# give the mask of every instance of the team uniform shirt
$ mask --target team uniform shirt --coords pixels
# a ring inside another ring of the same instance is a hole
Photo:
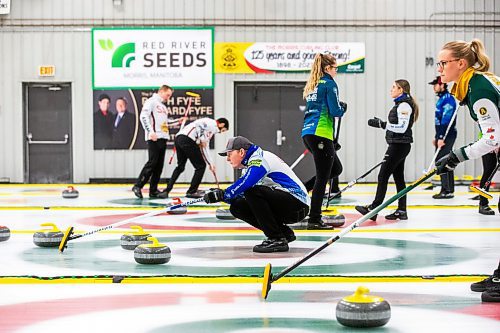
[[[140,116],[140,120],[145,132],[145,141],[149,140],[149,133],[154,132],[159,139],[169,139],[169,130],[168,125],[177,122],[177,120],[172,120],[168,118],[167,113],[167,108],[163,103],[161,98],[156,92],[153,96],[146,100],[141,111]]]
[[[436,131],[435,140],[444,140],[445,135],[449,125],[450,127],[449,133],[456,132],[456,119],[451,126],[450,123],[455,113],[456,107],[456,102],[454,97],[446,90],[443,92],[438,94],[439,98],[436,103],[435,118],[435,127]]]
[[[388,115],[388,120],[386,126],[386,141],[389,143],[413,143],[412,131],[412,127],[414,119],[413,104],[413,99],[405,93],[395,99],[394,100],[395,104]]]
[[[313,135],[326,138],[333,141],[333,121],[334,117],[342,117],[345,111],[339,104],[338,92],[338,88],[336,83],[330,75],[326,74],[319,80],[318,84],[312,92],[307,95],[306,100],[306,109],[304,117],[304,122],[301,136],[309,135]]]
[[[209,154],[209,143],[214,134],[219,133],[219,129],[217,125],[217,121],[213,119],[209,118],[202,118],[194,121],[185,126],[183,129],[178,132],[176,136],[181,135],[187,136],[199,145],[202,144],[202,152],[209,165],[213,165],[213,161]]]
[[[230,203],[234,198],[244,195],[245,191],[256,185],[261,185],[270,187],[274,189],[284,191],[289,193],[308,206],[310,206],[310,198],[308,197],[306,188],[300,180],[286,163],[273,153],[266,151],[253,144],[247,151],[242,163],[245,167],[244,174],[233,184],[225,190],[224,201]]]
[[[456,151],[460,161],[478,158],[488,153],[499,149],[500,145],[500,117],[499,113],[500,93],[500,79],[493,75],[489,75],[482,73],[474,73],[470,79],[467,94],[461,102],[468,107],[470,115],[479,125],[482,135],[478,141],[463,147]]]

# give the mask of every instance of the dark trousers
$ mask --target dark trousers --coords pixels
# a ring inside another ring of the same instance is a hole
[[[298,222],[302,220],[307,216],[308,210],[308,206],[287,192],[260,185],[256,185],[244,192],[244,196],[238,197],[231,202],[230,211],[232,215],[263,231],[268,238],[283,238],[293,234],[293,231],[285,224],[290,224]]]
[[[495,152],[491,152],[482,156],[483,173],[480,182],[480,187],[483,188],[487,181],[492,175],[497,163],[497,156]],[[488,205],[489,201],[488,199],[483,197],[484,196],[480,196],[480,205],[483,206]],[[489,186],[487,186],[486,191],[489,191]]]
[[[177,165],[170,179],[166,191],[170,192],[173,188],[178,178],[184,171],[187,160],[189,159],[195,170],[191,182],[189,189],[187,190],[187,194],[196,192],[202,180],[206,167],[206,163],[203,157],[199,146],[192,139],[185,135],[177,135],[174,142],[177,156]]]
[[[343,169],[342,163],[341,162],[337,154],[335,154],[329,178],[330,179],[330,183],[332,186],[332,193],[335,193],[340,191],[339,186],[339,178],[338,176],[342,173]],[[313,177],[306,181],[304,184],[308,192],[312,190],[314,186],[316,180],[316,176],[313,176]]]
[[[385,162],[381,165],[381,169],[379,171],[377,189],[375,198],[371,205],[372,209],[383,203],[387,190],[389,178],[392,174],[396,185],[397,192],[402,191],[406,186],[404,176],[404,166],[405,160],[411,149],[411,143],[395,143],[389,145],[385,155]],[[406,195],[398,199],[398,209],[406,211]]]
[[[458,133],[450,131],[445,139],[445,144],[440,150],[436,158],[436,161],[442,157],[449,154],[452,150]],[[440,175],[441,183],[441,192],[454,193],[454,173],[455,172],[451,171]]]
[[[163,168],[164,164],[166,149],[166,139],[158,139],[157,141],[147,140],[148,154],[148,160],[144,166],[137,180],[135,186],[142,188],[150,180],[150,192],[158,192],[158,185]]]
[[[312,153],[315,164],[316,176],[312,188],[310,216],[310,221],[317,221],[322,217],[321,210],[327,182],[331,178],[332,168],[336,155],[333,144],[333,141],[314,135],[307,135],[303,137],[303,141],[306,148]]]

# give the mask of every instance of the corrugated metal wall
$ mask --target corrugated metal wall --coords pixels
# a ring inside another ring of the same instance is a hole
[[[404,0],[354,0],[350,1],[306,0],[198,0],[175,1],[153,0],[122,0],[122,5],[114,6],[112,0],[25,0],[12,2],[11,15],[0,15],[0,160],[0,178],[8,178],[12,182],[23,182],[22,82],[72,82],[73,105],[73,154],[75,182],[86,182],[91,178],[136,177],[147,158],[146,151],[93,151],[93,142],[90,28],[97,26],[215,26],[215,41],[268,42],[364,42],[366,46],[366,73],[338,75],[341,98],[349,103],[349,111],[344,120],[341,141],[343,145],[340,155],[345,167],[341,180],[351,180],[379,161],[383,155],[386,145],[382,133],[366,126],[366,119],[372,116],[383,116],[392,104],[389,94],[391,83],[398,78],[409,79],[423,115],[415,127],[415,141],[407,165],[408,180],[419,177],[432,158],[433,148],[430,143],[434,133],[433,117],[435,98],[431,87],[427,83],[436,74],[434,66],[426,66],[426,57],[435,57],[442,44],[447,40],[480,38],[484,41],[495,71],[500,63],[500,53],[497,49],[500,30],[500,6],[497,0],[422,1]],[[306,74],[274,74],[270,75],[216,75],[215,88],[215,116],[234,119],[234,81],[306,81]],[[475,137],[476,129],[464,111],[458,115],[459,144],[470,141]],[[56,78],[42,79],[37,76],[37,65],[54,64],[57,68]],[[234,174],[222,158],[216,158],[219,180],[232,180]],[[480,161],[466,163],[458,168],[457,174],[480,175]],[[223,147],[227,136],[218,136],[216,140],[216,149]],[[170,176],[173,167],[167,165],[163,176]],[[191,178],[190,168],[182,180]],[[208,172],[205,180],[213,181]]]

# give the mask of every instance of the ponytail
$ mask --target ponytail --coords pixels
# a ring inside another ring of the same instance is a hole
[[[463,59],[468,63],[468,67],[474,67],[475,70],[481,72],[488,72],[490,67],[490,59],[486,54],[484,45],[482,41],[478,39],[473,39],[470,43],[463,41],[454,41],[446,43],[442,48],[443,50],[447,50],[451,51],[452,56],[456,58]]]
[[[478,39],[473,39],[470,44],[471,51],[475,54],[476,58],[476,61],[478,65],[476,68],[477,71],[482,72],[488,72],[490,65],[490,60],[488,56],[486,55],[485,50],[484,44]]]
[[[325,54],[317,53],[314,58],[309,77],[303,91],[303,98],[305,99],[316,87],[320,79],[325,71],[326,67],[336,65],[336,60],[334,56],[330,54]]]

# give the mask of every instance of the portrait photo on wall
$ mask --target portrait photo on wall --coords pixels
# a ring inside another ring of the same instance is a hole
[[[93,98],[94,150],[106,149],[111,150],[122,149],[120,150],[147,149],[144,130],[140,122],[140,114],[144,102],[154,94],[156,90],[147,90],[130,89],[126,90],[93,90]],[[169,119],[176,119],[187,116],[186,124],[200,118],[214,118],[213,101],[213,89],[196,89],[192,90],[184,89],[175,90],[171,98],[164,103],[166,107]],[[168,127],[169,137],[167,147],[172,149],[175,135],[179,130],[181,124],[175,124]]]

